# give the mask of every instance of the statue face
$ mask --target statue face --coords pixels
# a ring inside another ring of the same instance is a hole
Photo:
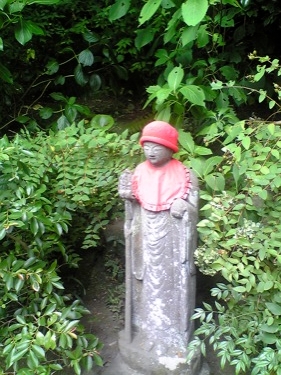
[[[169,149],[169,148],[159,144],[153,142],[149,142],[145,141],[143,145],[144,153],[146,158],[152,165],[160,167],[160,166],[164,166],[167,162],[171,160],[173,154],[173,150]]]

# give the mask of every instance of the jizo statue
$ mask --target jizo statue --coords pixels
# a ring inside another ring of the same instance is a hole
[[[193,257],[197,239],[196,229],[198,206],[198,183],[193,173],[179,161],[172,157],[178,150],[178,131],[173,127],[164,121],[153,121],[144,127],[140,140],[146,160],[132,172],[127,170],[121,175],[119,183],[119,194],[125,200],[126,280],[125,328],[121,335],[120,351],[125,360],[145,374],[150,374],[150,367],[155,369],[157,375],[157,366],[164,369],[161,373],[174,374],[182,374],[182,368],[185,358],[187,345],[193,332],[193,326],[190,319],[193,313],[195,302],[195,269]]]

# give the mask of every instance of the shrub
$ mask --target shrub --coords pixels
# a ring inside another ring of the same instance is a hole
[[[222,133],[218,134],[218,128],[208,128],[205,133],[208,144],[215,147],[219,155],[211,156],[206,160],[199,157],[191,157],[189,164],[195,171],[202,182],[201,199],[202,197],[201,219],[198,225],[200,244],[195,255],[197,264],[202,273],[213,274],[219,273],[224,280],[210,291],[215,299],[214,306],[204,303],[204,307],[196,309],[193,319],[199,319],[200,324],[189,347],[191,353],[199,346],[204,354],[206,350],[206,341],[213,346],[221,360],[222,367],[228,362],[235,367],[236,374],[250,371],[252,375],[271,374],[280,374],[280,352],[281,281],[280,276],[281,266],[280,243],[281,180],[280,173],[281,129],[279,121],[268,121],[252,118],[229,125],[225,123],[221,129]],[[258,72],[280,71],[279,61],[261,58],[263,65],[258,66]],[[269,107],[280,109],[279,103],[275,101],[263,90],[254,90],[259,96],[259,102],[268,99]],[[186,150],[192,147],[192,139],[183,138]],[[254,79],[258,81],[262,75],[257,73]],[[208,150],[203,149],[206,155]]]
[[[102,364],[99,352],[101,345],[95,335],[87,333],[79,320],[88,312],[79,300],[71,300],[65,292],[59,270],[62,265],[77,267],[79,259],[76,253],[77,249],[68,236],[68,230],[79,234],[84,248],[95,248],[99,242],[101,230],[118,210],[117,189],[117,177],[122,170],[133,162],[129,156],[136,145],[135,137],[128,141],[126,132],[119,135],[106,130],[111,127],[113,120],[106,116],[97,116],[87,125],[82,121],[56,133],[39,133],[32,138],[27,131],[17,135],[11,140],[4,136],[0,141],[0,186],[0,239],[1,243],[0,262],[0,318],[1,322],[0,337],[0,353],[2,374],[14,371],[18,374],[49,374],[68,366],[72,367],[76,374],[81,374],[81,366],[89,370],[93,364]],[[79,217],[84,219],[73,229],[73,222],[77,223]]]

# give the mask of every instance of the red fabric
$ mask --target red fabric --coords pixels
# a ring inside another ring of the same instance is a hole
[[[140,141],[141,146],[143,146],[143,143],[146,141],[152,142],[163,145],[173,150],[174,152],[178,152],[178,133],[176,129],[169,124],[163,121],[153,121],[147,125],[143,128],[142,135]]]
[[[168,210],[175,199],[181,198],[186,199],[188,195],[191,183],[188,169],[180,162],[176,159],[172,159],[167,164],[161,167],[155,167],[148,161],[146,161],[137,166],[132,177],[132,192],[143,208],[152,211],[156,211]]]

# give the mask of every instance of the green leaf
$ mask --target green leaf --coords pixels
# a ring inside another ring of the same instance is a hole
[[[24,318],[25,317],[20,316],[22,315],[17,315],[16,318],[17,321],[21,324],[25,325],[26,323],[26,322]]]
[[[219,156],[215,156],[210,158],[206,160],[205,159],[204,166],[204,176],[206,176],[210,174],[213,170],[217,168],[220,163],[221,163],[223,159],[224,158]]]
[[[30,224],[30,228],[31,232],[35,235],[38,233],[39,227],[38,221],[34,216],[31,220]]]
[[[149,28],[138,30],[136,32],[137,35],[135,39],[135,44],[136,48],[140,49],[144,46],[151,42],[154,38],[155,32],[155,30],[150,27],[147,27]]]
[[[46,74],[51,75],[57,73],[59,69],[59,64],[56,60],[52,59],[50,60],[49,60],[46,66],[46,70],[47,69],[45,72]]]
[[[39,112],[41,118],[43,119],[47,119],[51,117],[53,113],[53,110],[52,109],[48,107],[43,107],[45,108],[41,108]]]
[[[51,93],[50,95],[52,98],[53,99],[57,101],[60,101],[67,102],[67,99],[62,93],[58,92],[53,92],[55,93]]]
[[[31,347],[35,354],[39,357],[45,358],[45,352],[43,348],[35,344],[33,344],[32,347]]]
[[[201,160],[202,159],[191,158],[190,161],[190,166],[196,174],[199,177],[203,179],[205,161]]]
[[[272,123],[267,126],[268,130],[272,136],[273,134],[274,136],[275,130],[275,125],[276,124]]]
[[[84,49],[86,50],[81,51],[78,56],[78,61],[84,66],[91,66],[94,62],[94,56],[92,52],[88,49]]]
[[[264,66],[266,65],[261,65],[263,66],[259,66],[257,67],[258,73],[255,74],[254,79],[257,82],[258,81],[264,76],[266,67]]]
[[[114,124],[114,120],[111,116],[107,115],[97,115],[93,117],[91,121],[91,126],[95,129],[100,129],[109,130]]]
[[[103,361],[101,357],[95,353],[93,353],[93,357],[96,364],[97,365],[101,367],[103,366]]]
[[[210,37],[207,29],[208,25],[200,25],[199,30],[198,28],[197,43],[198,47],[201,48],[205,47],[209,42]]]
[[[49,363],[48,366],[52,369],[58,371],[63,370],[63,367],[59,364],[55,364]]]
[[[55,303],[51,303],[53,304],[48,305],[45,311],[44,310],[44,315],[50,315],[54,312],[56,308],[56,304]]]
[[[19,292],[22,288],[24,284],[24,280],[19,278],[14,282],[14,287],[16,292],[19,293]]]
[[[169,9],[174,7],[175,5],[173,1],[171,0],[162,0],[162,3],[161,4],[164,9]]]
[[[89,79],[89,84],[91,88],[93,91],[97,91],[101,88],[102,82],[100,76],[97,74],[95,73],[91,75]]]
[[[82,34],[85,41],[89,42],[90,43],[95,43],[99,41],[100,39],[98,35],[98,34],[95,33],[88,30]]]
[[[29,5],[34,4],[48,5],[52,5],[57,4],[62,1],[60,0],[28,0],[28,3]]]
[[[58,282],[52,281],[52,285],[56,288],[62,290],[64,290],[64,286],[60,283]]]
[[[180,67],[176,67],[172,69],[172,70],[169,74],[167,79],[169,88],[174,91],[176,91],[181,83],[184,76],[184,70]]]
[[[78,360],[72,360],[71,362],[75,373],[76,375],[80,375],[81,373],[81,368]]]
[[[267,324],[262,324],[260,328],[262,331],[270,333],[275,333],[279,331],[280,331],[280,325],[276,323],[276,324],[269,325]]]
[[[195,40],[196,40],[197,36],[198,27],[196,26],[189,26],[191,27],[186,27],[182,33],[181,37],[182,45],[183,46],[184,46],[189,43]]]
[[[265,303],[266,306],[271,313],[275,315],[280,316],[281,314],[281,305],[280,305],[276,303],[266,302],[268,303]]]
[[[79,85],[83,86],[87,84],[88,80],[84,74],[81,63],[79,63],[76,67],[74,71],[74,76],[76,81]]]
[[[225,180],[224,176],[220,173],[217,173],[213,175],[207,175],[205,178],[205,180],[208,186],[215,191],[223,191],[225,188]]]
[[[267,93],[265,90],[260,89],[259,91],[259,95],[260,94],[258,99],[259,103],[260,103],[266,99]]]
[[[159,120],[169,122],[171,117],[171,107],[169,106],[165,106],[157,115],[157,120]]]
[[[37,292],[40,290],[40,285],[37,280],[32,280],[31,286],[34,291]]]
[[[155,13],[159,7],[160,5],[162,0],[148,0],[141,10],[139,21],[140,25],[141,25],[150,19]]]
[[[211,149],[204,147],[200,146],[196,146],[194,149],[194,153],[197,155],[202,156],[202,155],[206,156],[207,155],[211,155],[213,153]]]
[[[182,10],[182,16],[185,23],[190,26],[195,26],[202,21],[206,14],[208,9],[208,1],[206,0],[188,0],[184,3],[183,3],[181,8]]]
[[[275,344],[278,339],[278,335],[272,334],[274,333],[262,332],[261,335],[260,334],[262,340],[265,344],[270,345]]]
[[[29,20],[25,22],[27,23],[26,24],[30,32],[35,35],[43,35],[45,34],[43,29],[37,24]]]
[[[8,2],[8,0],[0,0],[0,10],[3,10],[6,5]]]
[[[190,103],[201,106],[205,106],[205,101],[204,103],[205,97],[204,91],[198,86],[194,85],[185,85],[179,90],[182,94]]]
[[[184,130],[179,130],[179,142],[181,146],[191,154],[193,154],[195,146],[194,140],[193,139],[191,135],[191,133],[182,131]]]
[[[269,174],[270,172],[269,168],[265,165],[264,165],[260,168],[260,172],[265,175]]]
[[[35,368],[38,367],[39,363],[39,360],[36,354],[33,350],[29,350],[28,355],[30,363],[34,369]]]
[[[248,136],[244,136],[241,141],[242,144],[245,149],[248,150],[250,146],[251,142],[251,138]]]
[[[1,79],[6,82],[10,84],[14,83],[13,82],[13,77],[11,73],[7,67],[0,63],[0,79]]]
[[[13,288],[14,284],[14,280],[12,275],[11,274],[7,274],[4,278],[4,280],[6,284],[6,288],[8,291]]]
[[[238,74],[238,71],[231,66],[227,65],[224,66],[219,69],[222,74],[228,81],[236,79]],[[235,94],[235,92],[232,93]]]
[[[111,22],[115,20],[119,19],[125,15],[126,15],[130,7],[131,0],[117,0],[114,4],[110,6],[109,15],[109,19]]]
[[[84,367],[86,371],[90,371],[92,369],[93,365],[93,359],[91,355],[87,355],[87,356],[83,358],[83,367]]]
[[[10,14],[21,12],[24,8],[26,4],[23,2],[18,1],[10,2],[11,1],[8,2],[9,6],[9,13],[12,13]]]
[[[71,105],[67,105],[65,108],[65,115],[67,119],[70,124],[74,122],[76,118],[77,114],[77,111],[75,107]]]
[[[3,39],[0,37],[0,51],[3,51],[4,49]]]
[[[6,235],[6,229],[4,228],[3,227],[0,231],[0,240],[2,240]]]
[[[29,28],[28,23],[29,22],[21,19],[15,26],[15,32],[14,30],[16,40],[21,44],[24,45],[29,41],[32,39],[32,33]]]
[[[7,366],[9,367],[13,364],[17,362],[28,352],[29,348],[28,347],[17,351],[16,348],[13,348],[13,349],[9,354],[7,357]]]

